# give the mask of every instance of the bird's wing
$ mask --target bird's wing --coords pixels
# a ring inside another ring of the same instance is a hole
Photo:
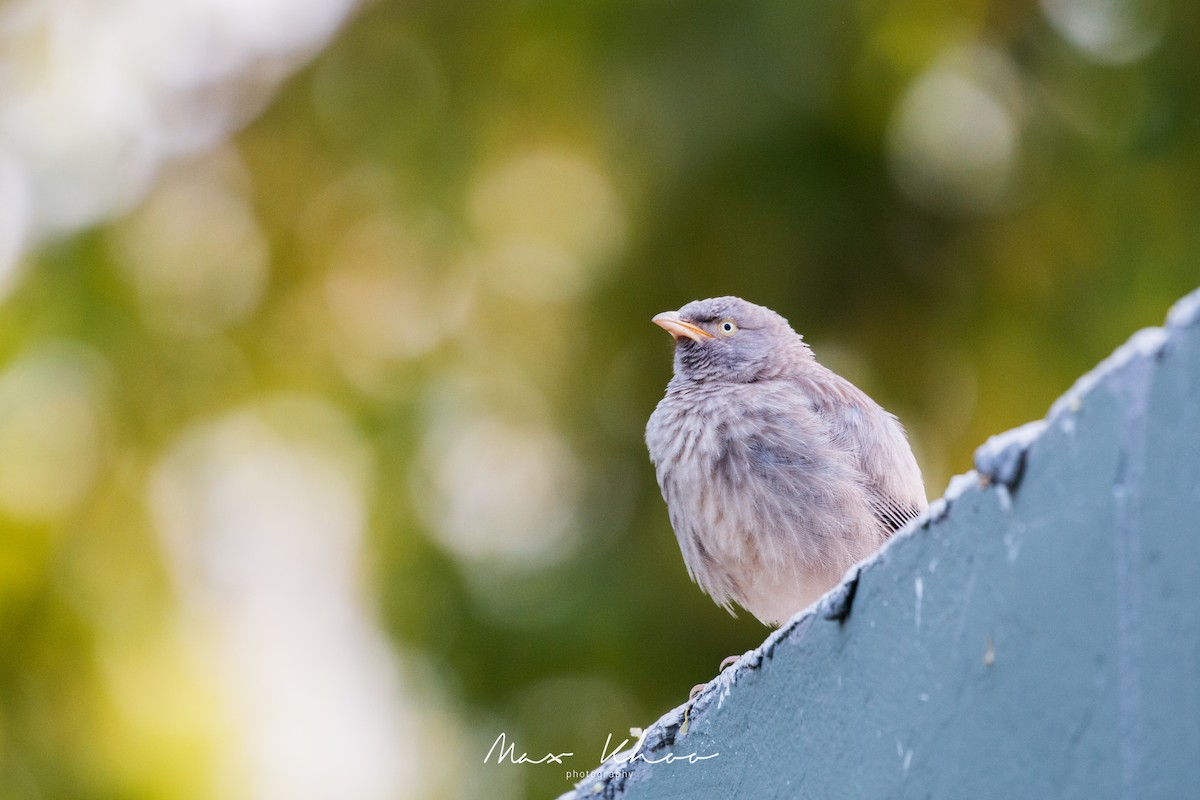
[[[830,430],[841,445],[856,454],[872,512],[886,535],[890,535],[921,514],[927,506],[921,474],[902,427],[895,417],[880,407],[858,388],[831,372],[837,386],[826,395],[831,401],[824,411],[832,423]]]
[[[887,534],[890,535],[921,514],[923,509],[913,504],[900,502],[885,496],[879,491],[878,487],[870,487],[872,499],[871,504],[872,510]]]

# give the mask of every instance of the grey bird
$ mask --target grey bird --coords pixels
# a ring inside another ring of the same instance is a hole
[[[652,319],[675,338],[674,374],[646,427],[646,443],[690,577],[717,602],[730,611],[736,602],[765,624],[781,624],[838,583],[847,568],[876,550],[894,532],[928,506],[921,474],[900,422],[852,384],[817,362],[808,346],[782,316],[767,308],[731,296],[696,301]]]

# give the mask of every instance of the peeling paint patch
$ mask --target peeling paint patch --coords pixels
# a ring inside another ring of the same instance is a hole
[[[1027,453],[1035,441],[1040,437],[1046,426],[1045,420],[1037,420],[1001,434],[992,436],[975,452],[974,461],[977,472],[991,483],[1000,484],[1010,490],[1015,490],[1019,484],[1024,472]]]
[[[860,573],[856,568],[848,578],[824,596],[819,606],[820,612],[824,619],[832,621],[844,622],[850,613],[858,586]]]

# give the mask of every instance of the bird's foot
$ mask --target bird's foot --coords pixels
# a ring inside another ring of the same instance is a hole
[[[690,691],[689,694],[689,702],[695,699],[708,685],[707,683],[696,684]]]

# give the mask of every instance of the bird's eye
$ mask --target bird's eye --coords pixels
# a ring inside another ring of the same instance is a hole
[[[734,334],[738,329],[736,324],[732,319],[723,320],[719,326],[722,333],[727,336]]]

